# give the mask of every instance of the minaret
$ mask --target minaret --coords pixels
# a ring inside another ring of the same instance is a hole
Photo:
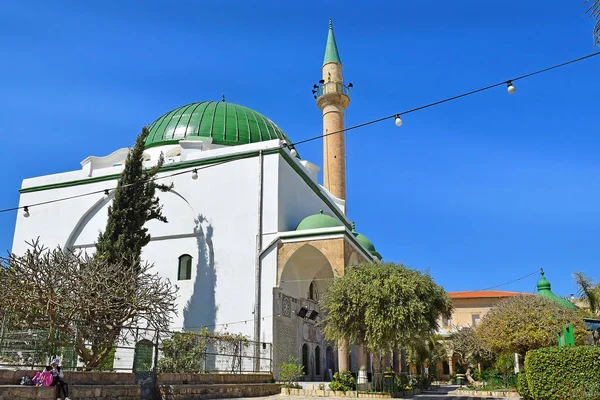
[[[323,120],[324,147],[323,166],[324,187],[337,198],[346,200],[345,142],[345,132],[325,136],[329,133],[342,131],[344,127],[344,112],[350,102],[349,87],[344,84],[342,72],[342,66],[335,39],[331,20],[330,18],[328,35],[324,60],[322,68],[322,78],[316,92],[317,106],[322,110]]]

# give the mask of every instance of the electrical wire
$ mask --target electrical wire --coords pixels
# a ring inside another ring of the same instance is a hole
[[[431,103],[387,116],[362,123],[339,130],[316,136],[285,145],[290,148],[294,148],[295,146],[323,138],[329,136],[356,129],[377,123],[403,115],[411,113],[432,107],[468,96],[500,86],[524,79],[581,61],[600,55],[600,51],[556,65],[536,71],[494,84]],[[108,190],[115,190],[116,188],[111,189],[105,189],[46,201],[32,204],[4,209],[0,209],[0,213],[2,213],[44,205],[83,197],[96,194],[104,193]],[[209,165],[160,177],[152,178],[155,180],[168,178],[199,170],[213,167],[234,161],[233,159]],[[121,186],[124,187],[148,182],[150,180],[144,180]]]
[[[201,170],[214,167],[234,161],[236,159],[231,159],[200,167],[195,167],[189,170],[182,171],[163,176],[150,178],[145,180],[138,181],[108,189],[103,189],[66,197],[54,199],[36,203],[10,208],[0,210],[1,213],[12,211],[16,211],[20,209],[30,208],[43,205],[74,199],[96,194],[106,193],[108,191],[113,191],[117,189],[117,187],[124,188],[153,181],[169,178],[189,173],[193,173]]]
[[[289,146],[293,146],[320,139],[320,138],[352,130],[377,123],[403,115],[409,114],[418,111],[439,105],[448,102],[452,101],[501,86],[509,84],[513,82],[521,80],[562,67],[591,58],[600,55],[600,51],[556,65],[503,81],[487,86],[451,97],[421,106],[380,118],[359,124],[346,128],[340,130],[309,138],[293,143]]]
[[[540,268],[531,273],[511,281],[507,282],[497,285],[481,289],[463,292],[461,293],[473,293],[490,290],[493,289],[503,286],[509,285],[509,284],[517,282],[527,278],[531,276],[542,272],[542,269]]]

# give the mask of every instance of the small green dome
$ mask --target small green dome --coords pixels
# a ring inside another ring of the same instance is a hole
[[[323,210],[320,210],[320,213],[308,216],[301,221],[296,228],[296,230],[320,229],[324,228],[339,227],[343,226],[341,222],[329,215],[323,214]]]
[[[362,244],[372,255],[376,256],[381,259],[381,257],[378,252],[377,252],[373,243],[365,236],[355,231],[355,225],[356,224],[352,223],[352,234],[354,235],[358,242]]]
[[[571,309],[575,310],[577,308],[573,304],[566,300],[558,296],[551,291],[551,285],[549,281],[545,277],[543,270],[542,270],[540,279],[538,280],[537,287],[538,291],[538,295],[544,297],[564,306]]]
[[[181,140],[187,138],[194,139],[211,137],[214,144],[223,145],[239,145],[277,139],[286,140],[289,144],[291,141],[277,125],[260,113],[243,106],[225,102],[206,101],[186,105],[168,112],[152,123],[149,128],[149,135],[145,142],[146,148],[157,146],[177,143]]]

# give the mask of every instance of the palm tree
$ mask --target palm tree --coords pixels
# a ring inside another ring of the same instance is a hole
[[[581,272],[575,272],[574,275],[578,289],[578,293],[580,297],[586,300],[592,313],[597,316],[600,316],[600,285],[596,284],[588,277]],[[595,2],[600,13],[600,0],[596,0]]]
[[[593,2],[589,8],[587,12],[591,15],[591,17],[596,19],[596,24],[593,33],[595,44],[600,45],[600,0],[593,0]],[[588,0],[585,2],[589,2],[592,0]]]

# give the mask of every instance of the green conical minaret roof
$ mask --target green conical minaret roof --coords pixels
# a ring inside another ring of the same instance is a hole
[[[573,309],[577,308],[570,302],[558,296],[551,291],[551,285],[549,281],[545,277],[543,270],[541,272],[541,276],[537,284],[538,295],[549,299],[568,308]]]
[[[329,28],[327,41],[325,54],[323,66],[328,63],[335,62],[341,64],[341,62],[338,50],[333,31],[332,21],[330,18],[329,23]]]

